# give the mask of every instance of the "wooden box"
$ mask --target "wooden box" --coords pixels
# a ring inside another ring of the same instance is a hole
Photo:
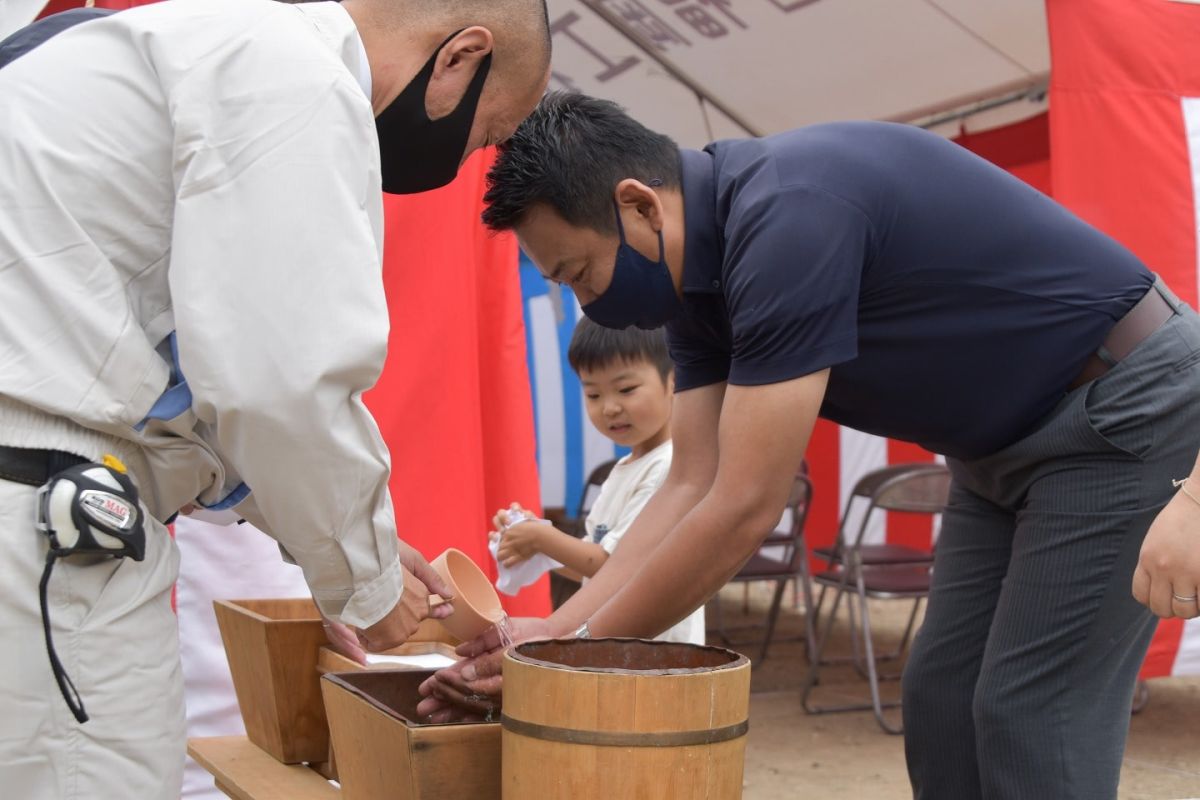
[[[355,672],[326,674],[321,681],[344,800],[444,800],[448,798],[469,798],[473,800],[501,800],[500,723],[421,724],[417,719],[418,686],[432,671],[368,670]]]
[[[328,728],[316,669],[319,648],[327,642],[320,616],[311,598],[290,599],[217,600],[214,606],[240,709],[249,740],[283,763],[320,762],[328,759]]]
[[[361,666],[329,649],[319,613],[311,598],[220,600],[213,603],[248,739],[283,763],[324,762],[329,759],[329,734],[319,681],[320,672],[356,670]],[[456,640],[434,620],[424,620],[408,643],[387,652],[399,655],[437,653],[453,657]]]

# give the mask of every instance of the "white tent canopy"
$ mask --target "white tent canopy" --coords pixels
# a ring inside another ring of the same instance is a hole
[[[972,119],[972,127],[984,128],[1027,117],[1044,109],[1044,90],[1050,62],[1043,0],[621,0],[548,0],[555,53],[552,85],[616,100],[647,125],[671,135],[684,146],[700,146],[713,139],[773,133],[811,123],[841,119],[882,119],[929,124],[941,113],[1000,103],[1000,109]],[[0,39],[33,20],[46,0],[0,0]],[[957,120],[941,132],[957,131]]]
[[[982,128],[1022,118],[1044,109],[1042,97],[1050,62],[1043,0],[1007,0],[987,3],[969,0],[549,0],[554,46],[553,85],[615,100],[646,124],[671,135],[685,146],[697,146],[716,138],[772,133],[817,122],[841,119],[880,119],[924,123],[935,122],[941,112],[994,104],[996,99],[1029,101],[1004,103],[1004,110],[990,113]]]

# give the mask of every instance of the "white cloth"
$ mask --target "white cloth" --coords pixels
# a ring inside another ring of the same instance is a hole
[[[187,737],[234,735],[245,733],[212,604],[216,599],[236,599],[302,597],[308,594],[300,569],[279,560],[275,542],[249,524],[221,526],[180,515],[175,524],[176,539],[182,558],[176,594],[181,656],[187,709]],[[184,776],[182,797],[188,800],[226,800],[226,795],[215,788],[212,775],[189,758]]]
[[[515,595],[524,587],[532,584],[549,571],[563,567],[561,563],[542,553],[537,553],[532,557],[512,567],[508,567],[500,563],[498,557],[499,539],[495,538],[489,542],[489,551],[496,562],[498,575],[495,585],[499,591],[510,596]]]
[[[46,538],[33,529],[35,487],[0,480],[0,640],[6,647],[0,662],[0,796],[17,800],[92,800],[96,798],[130,798],[168,800],[178,798],[184,755],[184,709],[176,624],[169,600],[178,565],[177,550],[166,529],[151,519],[146,526],[147,544],[144,561],[83,556],[60,559],[52,573],[48,595],[54,646],[91,719],[82,725],[75,721],[54,679],[45,645],[39,606],[38,587],[48,547]]]
[[[393,608],[402,591],[385,445],[360,395],[375,383],[384,362],[389,325],[381,274],[383,224],[378,145],[371,106],[359,81],[361,43],[350,16],[335,2],[292,5],[264,0],[174,0],[128,10],[65,31],[0,71],[0,309],[0,444],[52,448],[62,432],[37,423],[44,417],[77,423],[78,430],[120,438],[147,507],[160,520],[197,498],[208,506],[226,500],[244,482],[255,491],[237,510],[275,537],[302,568],[314,595],[327,614],[364,627]],[[140,426],[173,378],[168,334],[174,331],[190,401]],[[75,430],[69,438],[90,451],[96,443]]]
[[[585,527],[590,540],[597,543],[610,555],[615,551],[624,535],[650,498],[662,484],[669,471],[673,450],[671,441],[667,441],[636,460],[626,455],[613,468],[603,485],[585,521]],[[656,638],[665,641],[699,644],[705,644],[705,619],[703,605],[693,613]]]

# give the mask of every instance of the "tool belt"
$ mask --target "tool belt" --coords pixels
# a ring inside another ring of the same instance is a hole
[[[64,451],[0,446],[0,479],[37,487],[41,487],[55,475],[71,467],[88,462],[88,459]]]

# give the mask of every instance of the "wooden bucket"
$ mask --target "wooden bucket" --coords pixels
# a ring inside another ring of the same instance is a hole
[[[504,702],[502,718],[502,796],[504,800],[567,797],[577,800],[596,798],[699,800],[741,798],[749,700],[750,662],[745,656],[720,648],[630,639],[532,641],[510,649],[504,660]]]

